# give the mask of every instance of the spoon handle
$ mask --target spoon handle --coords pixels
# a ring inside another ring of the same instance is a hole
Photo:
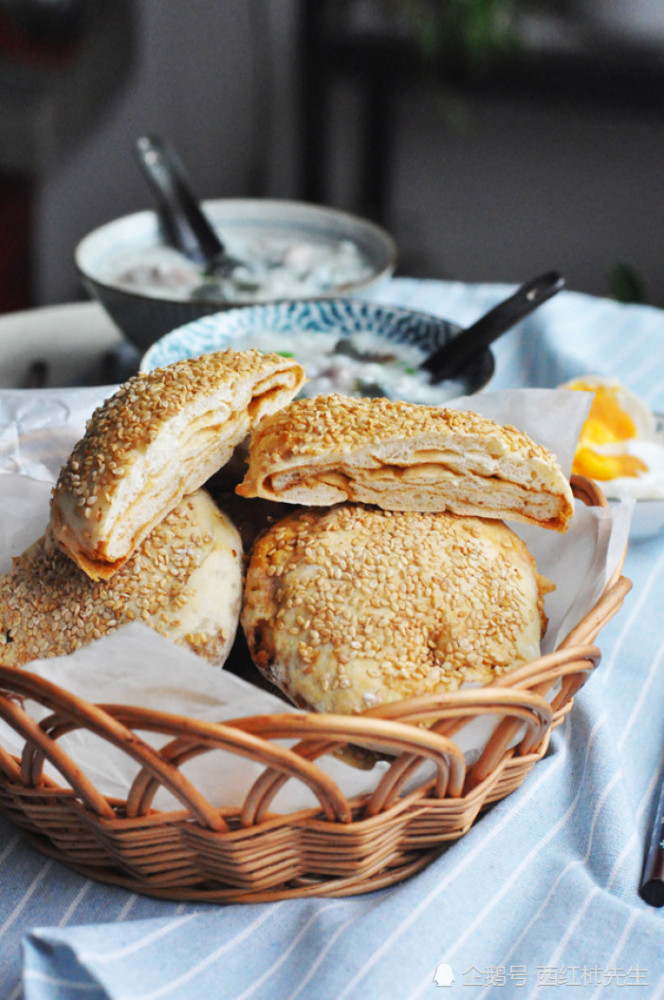
[[[518,287],[515,293],[494,307],[477,321],[432,353],[419,367],[431,373],[431,383],[436,384],[447,378],[453,378],[467,363],[472,356],[480,353],[501,335],[564,287],[564,278],[556,272],[548,272]]]
[[[203,212],[187,181],[182,163],[173,149],[156,137],[140,136],[136,142],[135,148],[139,163],[156,197],[158,215],[165,240],[188,257],[201,265],[207,265],[224,251],[223,245]]]

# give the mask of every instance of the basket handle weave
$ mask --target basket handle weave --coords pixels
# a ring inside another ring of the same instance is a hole
[[[162,756],[176,767],[201,754],[218,747],[246,754],[268,766],[248,792],[241,814],[241,825],[251,827],[262,820],[275,794],[290,777],[303,781],[317,796],[328,818],[349,822],[352,818],[351,805],[331,777],[311,762],[318,757],[352,741],[374,750],[393,753],[417,747],[421,756],[431,760],[437,768],[438,786],[442,794],[448,789],[458,795],[462,786],[465,765],[463,757],[453,743],[445,738],[396,723],[374,720],[366,726],[356,719],[343,716],[286,713],[232,720],[221,725],[184,720],[187,726],[178,728],[179,737],[160,749]],[[135,814],[143,814],[148,808],[159,785],[154,776],[144,769],[135,779],[128,800]],[[299,738],[301,742],[289,750],[268,741]]]
[[[442,735],[401,722],[365,716],[317,715],[306,713],[302,715],[267,717],[274,720],[276,728],[270,731],[271,739],[296,735],[308,737],[294,748],[300,756],[312,759],[351,744],[382,754],[415,754],[418,761],[430,760],[436,768],[436,794],[440,797],[448,796],[453,798],[461,796],[465,774],[465,758],[455,743]],[[243,825],[252,825],[261,821],[274,797],[285,781],[283,777],[269,769],[255,783],[247,796],[242,814]],[[256,724],[261,717],[237,720],[237,724],[243,727]]]
[[[319,768],[302,758],[292,750],[267,741],[260,735],[242,730],[235,722],[211,723],[184,717],[132,707],[107,705],[103,707],[129,725],[169,734],[176,738],[159,749],[162,759],[174,770],[195,757],[216,749],[232,752],[277,769],[286,779],[293,777],[302,781],[317,797],[327,818],[350,823],[351,811],[346,798],[332,778]],[[135,777],[127,797],[127,814],[133,816],[146,815],[160,784],[159,776],[154,774],[149,767],[144,767]]]
[[[13,759],[3,751],[3,756],[12,762],[14,773],[9,776],[20,780],[29,787],[38,787],[41,775],[32,781],[31,769],[26,757],[26,751],[33,749],[40,755],[41,759],[47,758],[87,807],[99,816],[108,819],[114,818],[114,813],[107,801],[97,790],[94,785],[56,742],[49,738],[34,719],[21,707],[4,694],[0,696],[0,717],[14,729],[26,742],[20,768]]]
[[[153,772],[182,804],[191,811],[201,824],[215,830],[224,830],[226,826],[218,811],[214,809],[200,792],[179,772],[168,765],[157,752],[133,732],[99,707],[91,704],[46,680],[16,668],[0,666],[0,687],[24,697],[30,698],[55,711],[59,724],[64,717],[71,726],[85,728],[118,747]],[[105,797],[100,795],[80,770],[43,728],[30,720],[36,729],[17,730],[27,739],[23,753],[21,770],[24,783],[36,785],[41,779],[43,761],[46,757],[63,775],[71,786],[80,794],[86,805],[102,818],[114,818],[115,814]],[[15,709],[10,698],[0,696],[5,714],[16,717],[18,726],[24,721],[14,711],[8,711],[7,704]],[[18,711],[29,718],[20,708]]]

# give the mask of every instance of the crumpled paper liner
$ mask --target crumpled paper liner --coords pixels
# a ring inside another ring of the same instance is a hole
[[[224,670],[216,669],[187,649],[173,644],[140,624],[127,626],[68,656],[35,661],[25,668],[92,702],[138,705],[209,721],[222,721],[245,716],[298,711],[277,697]],[[0,572],[8,571],[12,559],[43,533],[48,520],[49,493],[64,460],[83,431],[92,409],[114,389],[85,389],[0,391]],[[578,621],[594,606],[620,560],[627,542],[634,502],[626,499],[605,508],[589,508],[576,500],[574,517],[566,534],[515,523],[511,526],[526,542],[541,572],[557,585],[544,604],[550,622],[541,652],[551,652]],[[447,404],[515,425],[555,453],[566,475],[570,473],[576,442],[589,408],[589,394],[547,388],[482,393]],[[216,751],[194,758],[182,770],[215,806],[238,807],[263,766],[227,752]],[[85,730],[62,737],[62,745],[103,794],[125,798],[138,764]],[[388,764],[379,761],[371,771],[359,771],[330,756],[317,763],[336,780],[348,798],[373,790]],[[478,756],[496,720],[485,717],[468,724],[455,738],[470,762]],[[317,804],[311,792],[298,782],[288,780],[271,807],[276,812],[297,811]],[[21,754],[22,740],[7,726],[0,722],[0,741],[9,752]],[[180,807],[169,792],[160,789],[153,806],[166,810]],[[140,736],[157,747],[169,738],[141,732]],[[27,709],[38,719],[47,711],[30,702]],[[47,771],[57,782],[61,777],[47,764]]]

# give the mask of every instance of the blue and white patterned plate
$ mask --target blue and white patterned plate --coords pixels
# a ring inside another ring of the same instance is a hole
[[[461,328],[442,318],[408,309],[349,298],[336,298],[324,300],[302,300],[237,308],[206,316],[178,328],[159,339],[142,357],[140,371],[148,371],[182,359],[232,347],[235,342],[253,331],[299,334],[303,337],[314,337],[318,334],[333,332],[341,336],[368,330],[383,336],[389,341],[415,344],[428,354],[456,335]],[[488,348],[471,361],[461,376],[454,380],[459,395],[477,392],[488,384],[494,372],[494,356]]]

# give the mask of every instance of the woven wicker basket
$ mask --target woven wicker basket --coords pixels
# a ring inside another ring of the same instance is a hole
[[[88,877],[157,897],[218,902],[261,901],[290,897],[351,895],[390,885],[425,867],[448,842],[465,834],[483,808],[514,791],[547,749],[551,732],[570,710],[574,695],[599,663],[600,651],[593,643],[601,627],[618,611],[631,585],[618,568],[593,609],[553,652],[503,676],[487,687],[387,704],[358,716],[275,714],[213,724],[136,707],[90,704],[23,670],[0,667],[0,715],[26,741],[21,760],[0,748],[0,810],[18,824],[35,847]],[[57,742],[62,735],[82,726],[123,750],[141,766],[125,800],[103,796]],[[265,765],[239,808],[215,808],[178,769],[185,761],[219,747]],[[350,800],[316,764],[318,757],[353,743],[387,756],[391,762],[372,793]],[[491,714],[501,717],[478,761],[468,767],[453,735],[473,717]],[[274,795],[289,777],[301,781],[315,793],[320,806],[284,815],[269,812]],[[606,505],[603,495],[591,482],[573,476],[574,493],[590,505]],[[151,804],[160,784],[176,796],[183,807],[177,812],[156,811]],[[38,724],[22,709],[23,696],[41,703],[52,713]],[[423,761],[434,763],[433,777],[413,790],[408,782]],[[171,737],[159,752],[143,741],[136,731],[157,731]],[[58,770],[62,783],[51,781],[42,770],[46,759]],[[557,695],[550,701],[543,697],[556,685]],[[296,741],[288,749],[279,740]]]

